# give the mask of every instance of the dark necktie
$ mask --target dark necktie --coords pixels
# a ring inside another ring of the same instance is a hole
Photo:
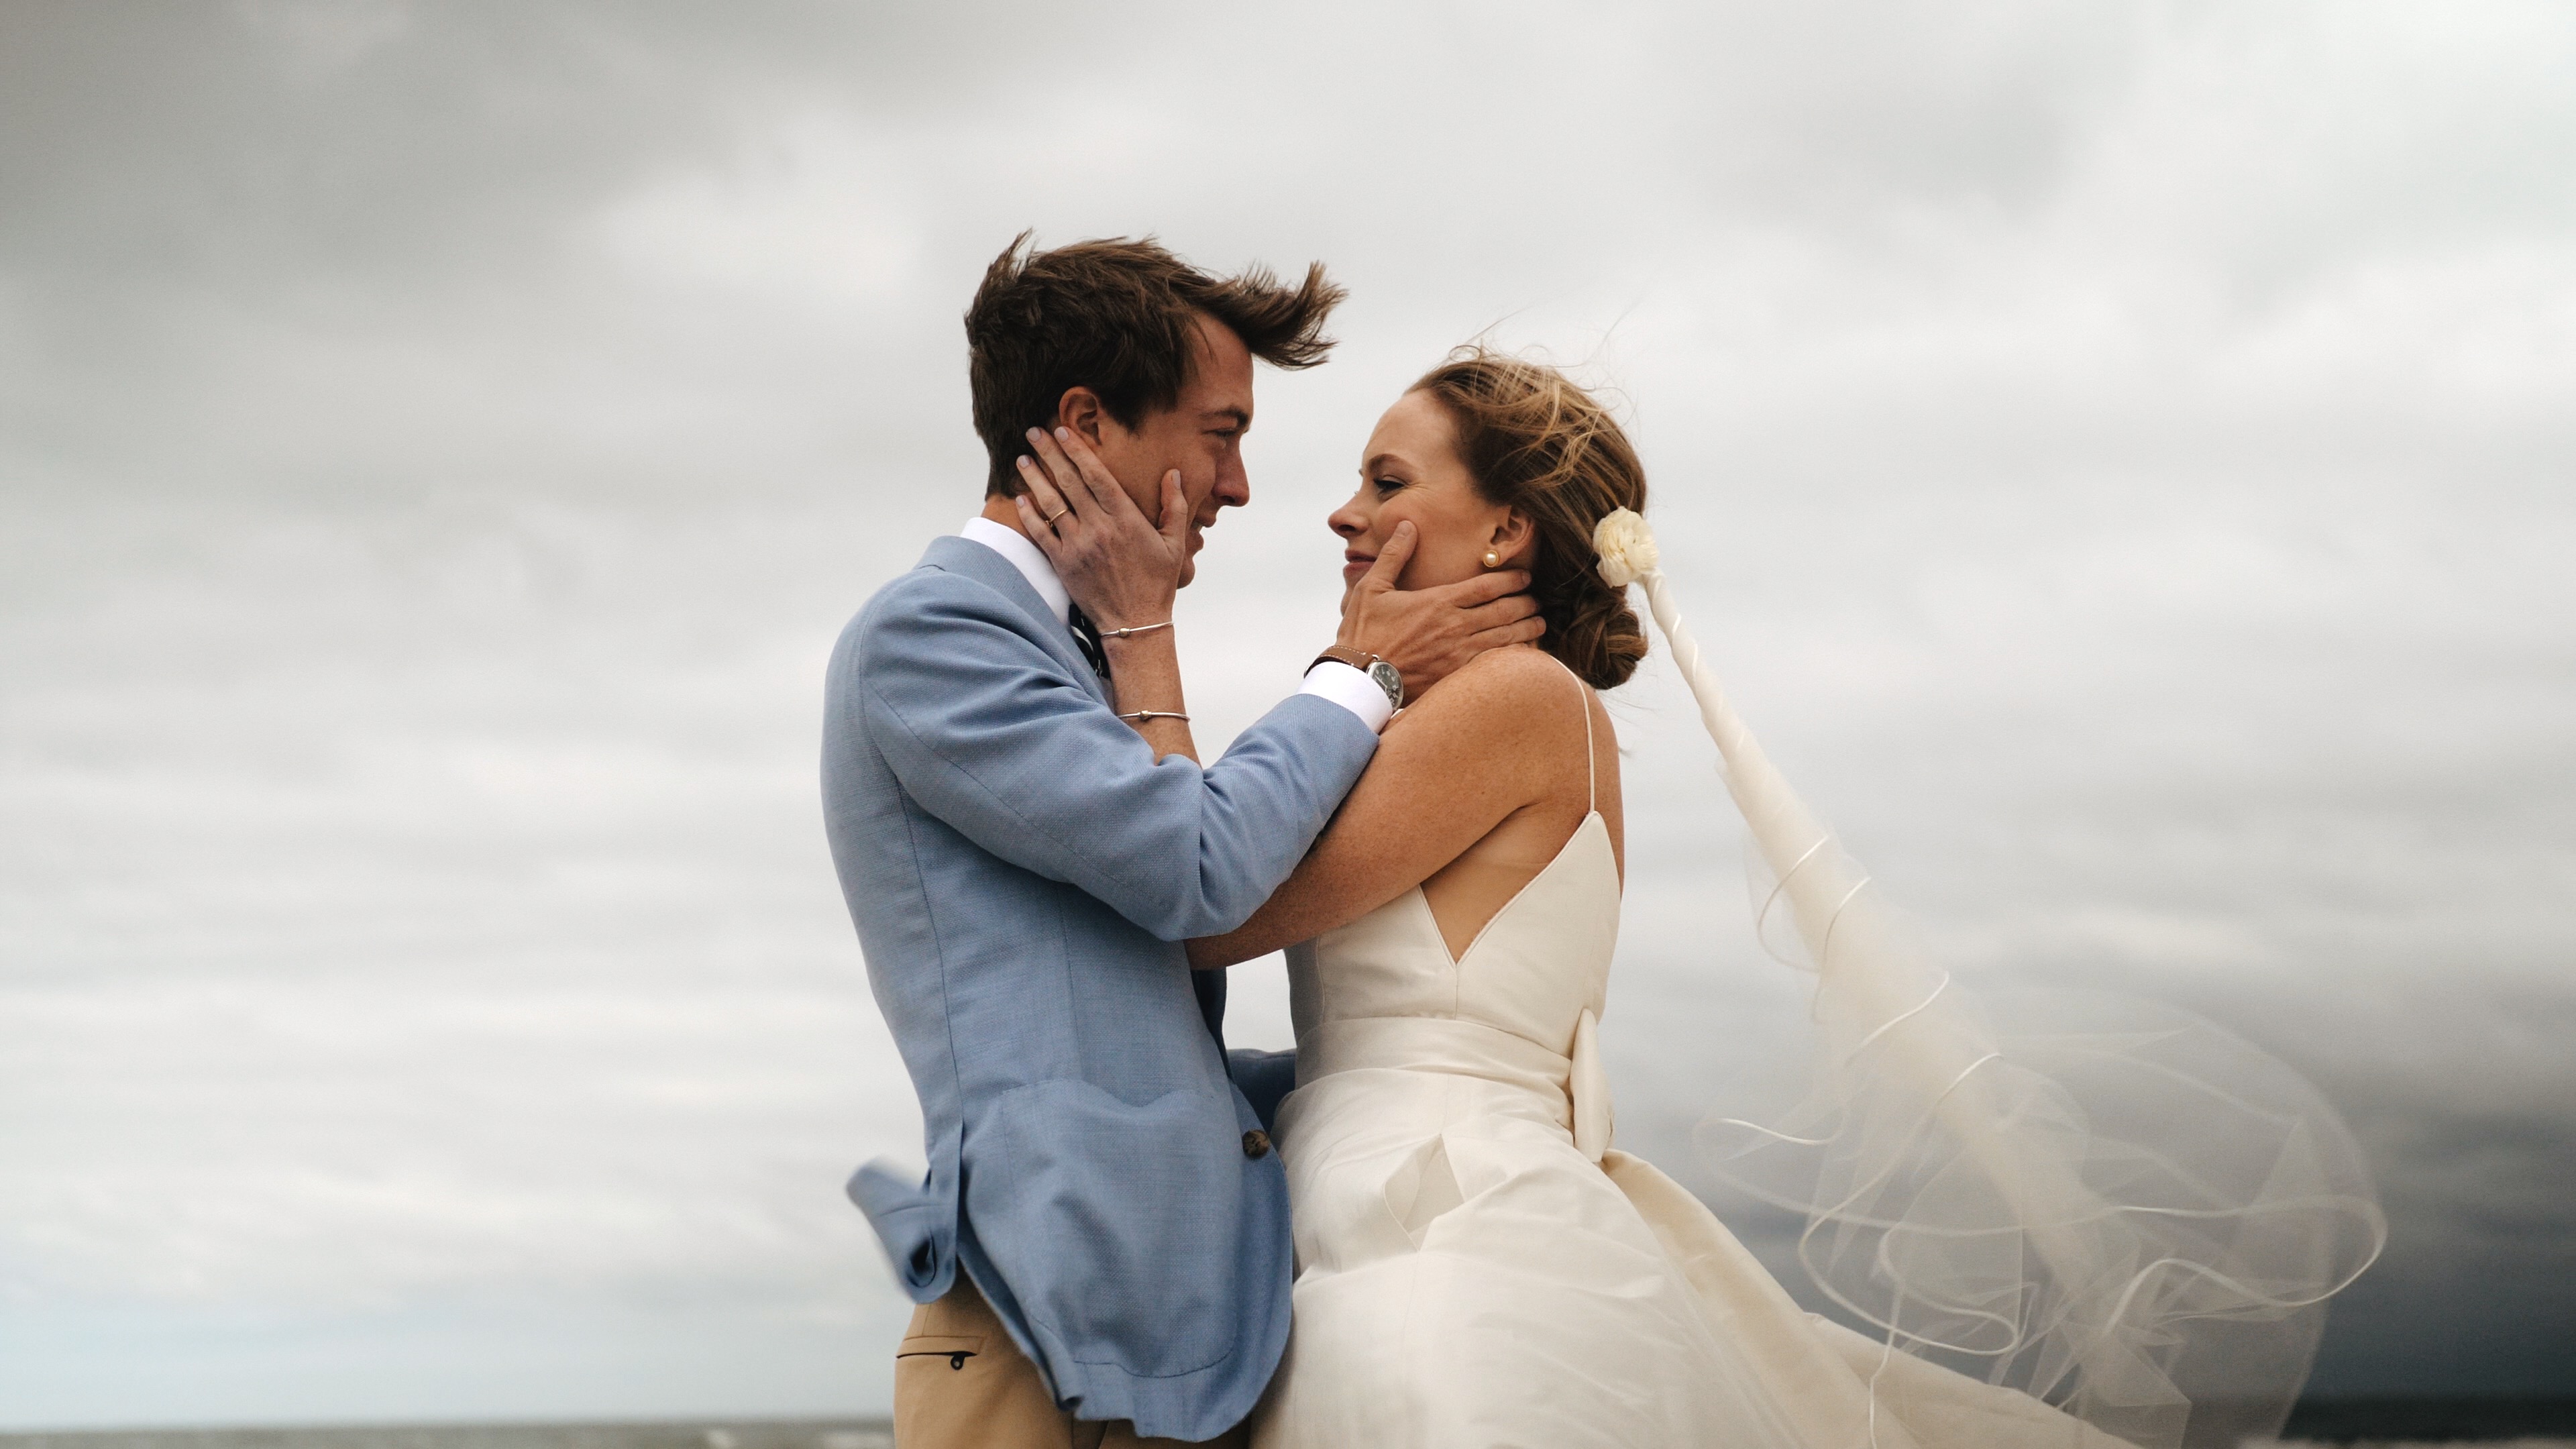
[[[1100,632],[1077,605],[1068,604],[1068,621],[1083,655],[1098,677],[1106,681],[1110,675]]]

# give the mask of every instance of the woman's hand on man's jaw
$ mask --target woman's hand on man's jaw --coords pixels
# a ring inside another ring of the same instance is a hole
[[[1182,567],[1188,558],[1188,515],[1176,469],[1161,480],[1161,524],[1147,518],[1084,440],[1070,429],[1031,429],[1028,434],[1034,454],[1017,460],[1024,490],[1014,498],[1024,530],[1052,563],[1072,599],[1097,628],[1107,631],[1169,623]]]
[[[1161,524],[1148,519],[1077,433],[1031,429],[1032,454],[1018,464],[1025,490],[1013,499],[1025,530],[1052,563],[1074,601],[1103,632],[1168,623],[1188,545],[1188,518],[1176,471],[1163,479]],[[1452,584],[1411,591],[1394,587],[1418,542],[1414,524],[1400,523],[1373,566],[1346,594],[1337,642],[1385,659],[1402,673],[1407,699],[1416,698],[1484,651],[1539,639],[1545,630],[1525,570],[1501,569]]]

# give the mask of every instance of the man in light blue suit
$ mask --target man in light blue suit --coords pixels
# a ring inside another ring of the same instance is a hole
[[[1236,1442],[1286,1343],[1292,1265],[1284,1178],[1263,1126],[1294,1066],[1268,1054],[1224,1052],[1222,972],[1192,973],[1181,942],[1238,926],[1284,881],[1365,767],[1393,709],[1480,650],[1537,636],[1525,578],[1502,572],[1446,591],[1394,592],[1397,548],[1346,604],[1341,636],[1289,697],[1204,768],[1192,757],[1169,610],[1218,511],[1250,501],[1239,442],[1252,417],[1252,358],[1295,369],[1324,360],[1323,319],[1341,295],[1315,266],[1294,289],[1261,272],[1210,277],[1150,242],[1097,242],[1031,253],[1023,236],[991,266],[967,315],[975,420],[990,458],[984,511],[870,600],[840,638],[829,671],[822,766],[828,835],[875,991],[921,1098],[930,1169],[918,1183],[871,1165],[849,1184],[919,1308],[897,1357],[896,1434],[904,1448]],[[1056,489],[1027,455],[1092,484]]]

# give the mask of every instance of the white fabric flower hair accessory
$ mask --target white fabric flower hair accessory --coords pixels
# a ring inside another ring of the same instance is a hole
[[[1657,570],[1660,555],[1651,529],[1639,514],[1622,506],[1601,517],[1592,535],[1600,575],[1613,589],[1622,588]]]

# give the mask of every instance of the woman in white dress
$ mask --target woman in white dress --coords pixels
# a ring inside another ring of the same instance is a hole
[[[1542,643],[1488,652],[1411,704],[1387,730],[1375,762],[1293,879],[1236,933],[1191,943],[1194,965],[1217,966],[1288,948],[1299,1084],[1281,1107],[1276,1135],[1289,1177],[1298,1268],[1289,1354],[1253,1426],[1263,1449],[1375,1446],[2068,1446],[2181,1441],[2186,1402],[2123,1418],[2135,1399],[2175,1398],[2164,1378],[2133,1394],[2136,1325],[2161,1333],[2210,1304],[2154,1288],[2168,1249],[2090,1322],[2026,1322],[2050,1297],[2008,1273],[2019,1337],[1991,1362],[2030,1362],[2032,1345],[2058,1344],[2035,1383],[2059,1404],[1935,1364],[1926,1349],[1965,1348],[1900,1300],[1873,1339],[1805,1313],[1699,1201],[1645,1161],[1616,1150],[1595,1039],[1619,922],[1624,845],[1616,735],[1596,692],[1626,682],[1648,645],[1622,585],[1653,576],[1642,466],[1615,420],[1552,368],[1469,349],[1427,375],[1386,411],[1364,449],[1359,491],[1330,517],[1355,583],[1409,521],[1414,545],[1398,586],[1427,588],[1504,566],[1529,569],[1548,629]],[[2043,1189],[2081,1164],[2034,1162],[2013,1129],[1985,1133],[2028,1103],[1986,1091],[2008,1062],[1924,1034],[1952,1027],[1903,973],[1842,966],[1876,927],[1848,915],[1840,855],[1821,834],[1796,862],[1775,861],[1800,926],[1843,977],[1861,1068],[1911,1104],[1914,1137],[1950,1128],[1951,1157],[2007,1176],[2006,1226],[2038,1279],[2102,1278],[2101,1254],[2140,1251],[2097,1230],[2131,1215],[2124,1205],[2070,1213]],[[1703,679],[1736,794],[1761,840],[1805,823]],[[1902,1300],[1925,1241],[1949,1251],[1961,1234],[1906,1239],[1904,1221],[1841,1222],[1867,1236],[1875,1275]],[[2282,1312],[2324,1296],[2312,1283],[2215,1274]],[[1818,1224],[1863,1217],[1880,1202],[1863,1190],[1819,1206]],[[1865,1116],[1855,1094],[1840,1103],[1846,1127]],[[1885,1192],[1889,1174],[1871,1166],[1861,1187]],[[1940,1259],[1952,1288],[1967,1253]],[[1951,1202],[1914,1184],[1908,1203]],[[1782,1139],[1826,1150],[1832,1134]],[[1947,1085],[1908,1092],[1928,1072]]]

